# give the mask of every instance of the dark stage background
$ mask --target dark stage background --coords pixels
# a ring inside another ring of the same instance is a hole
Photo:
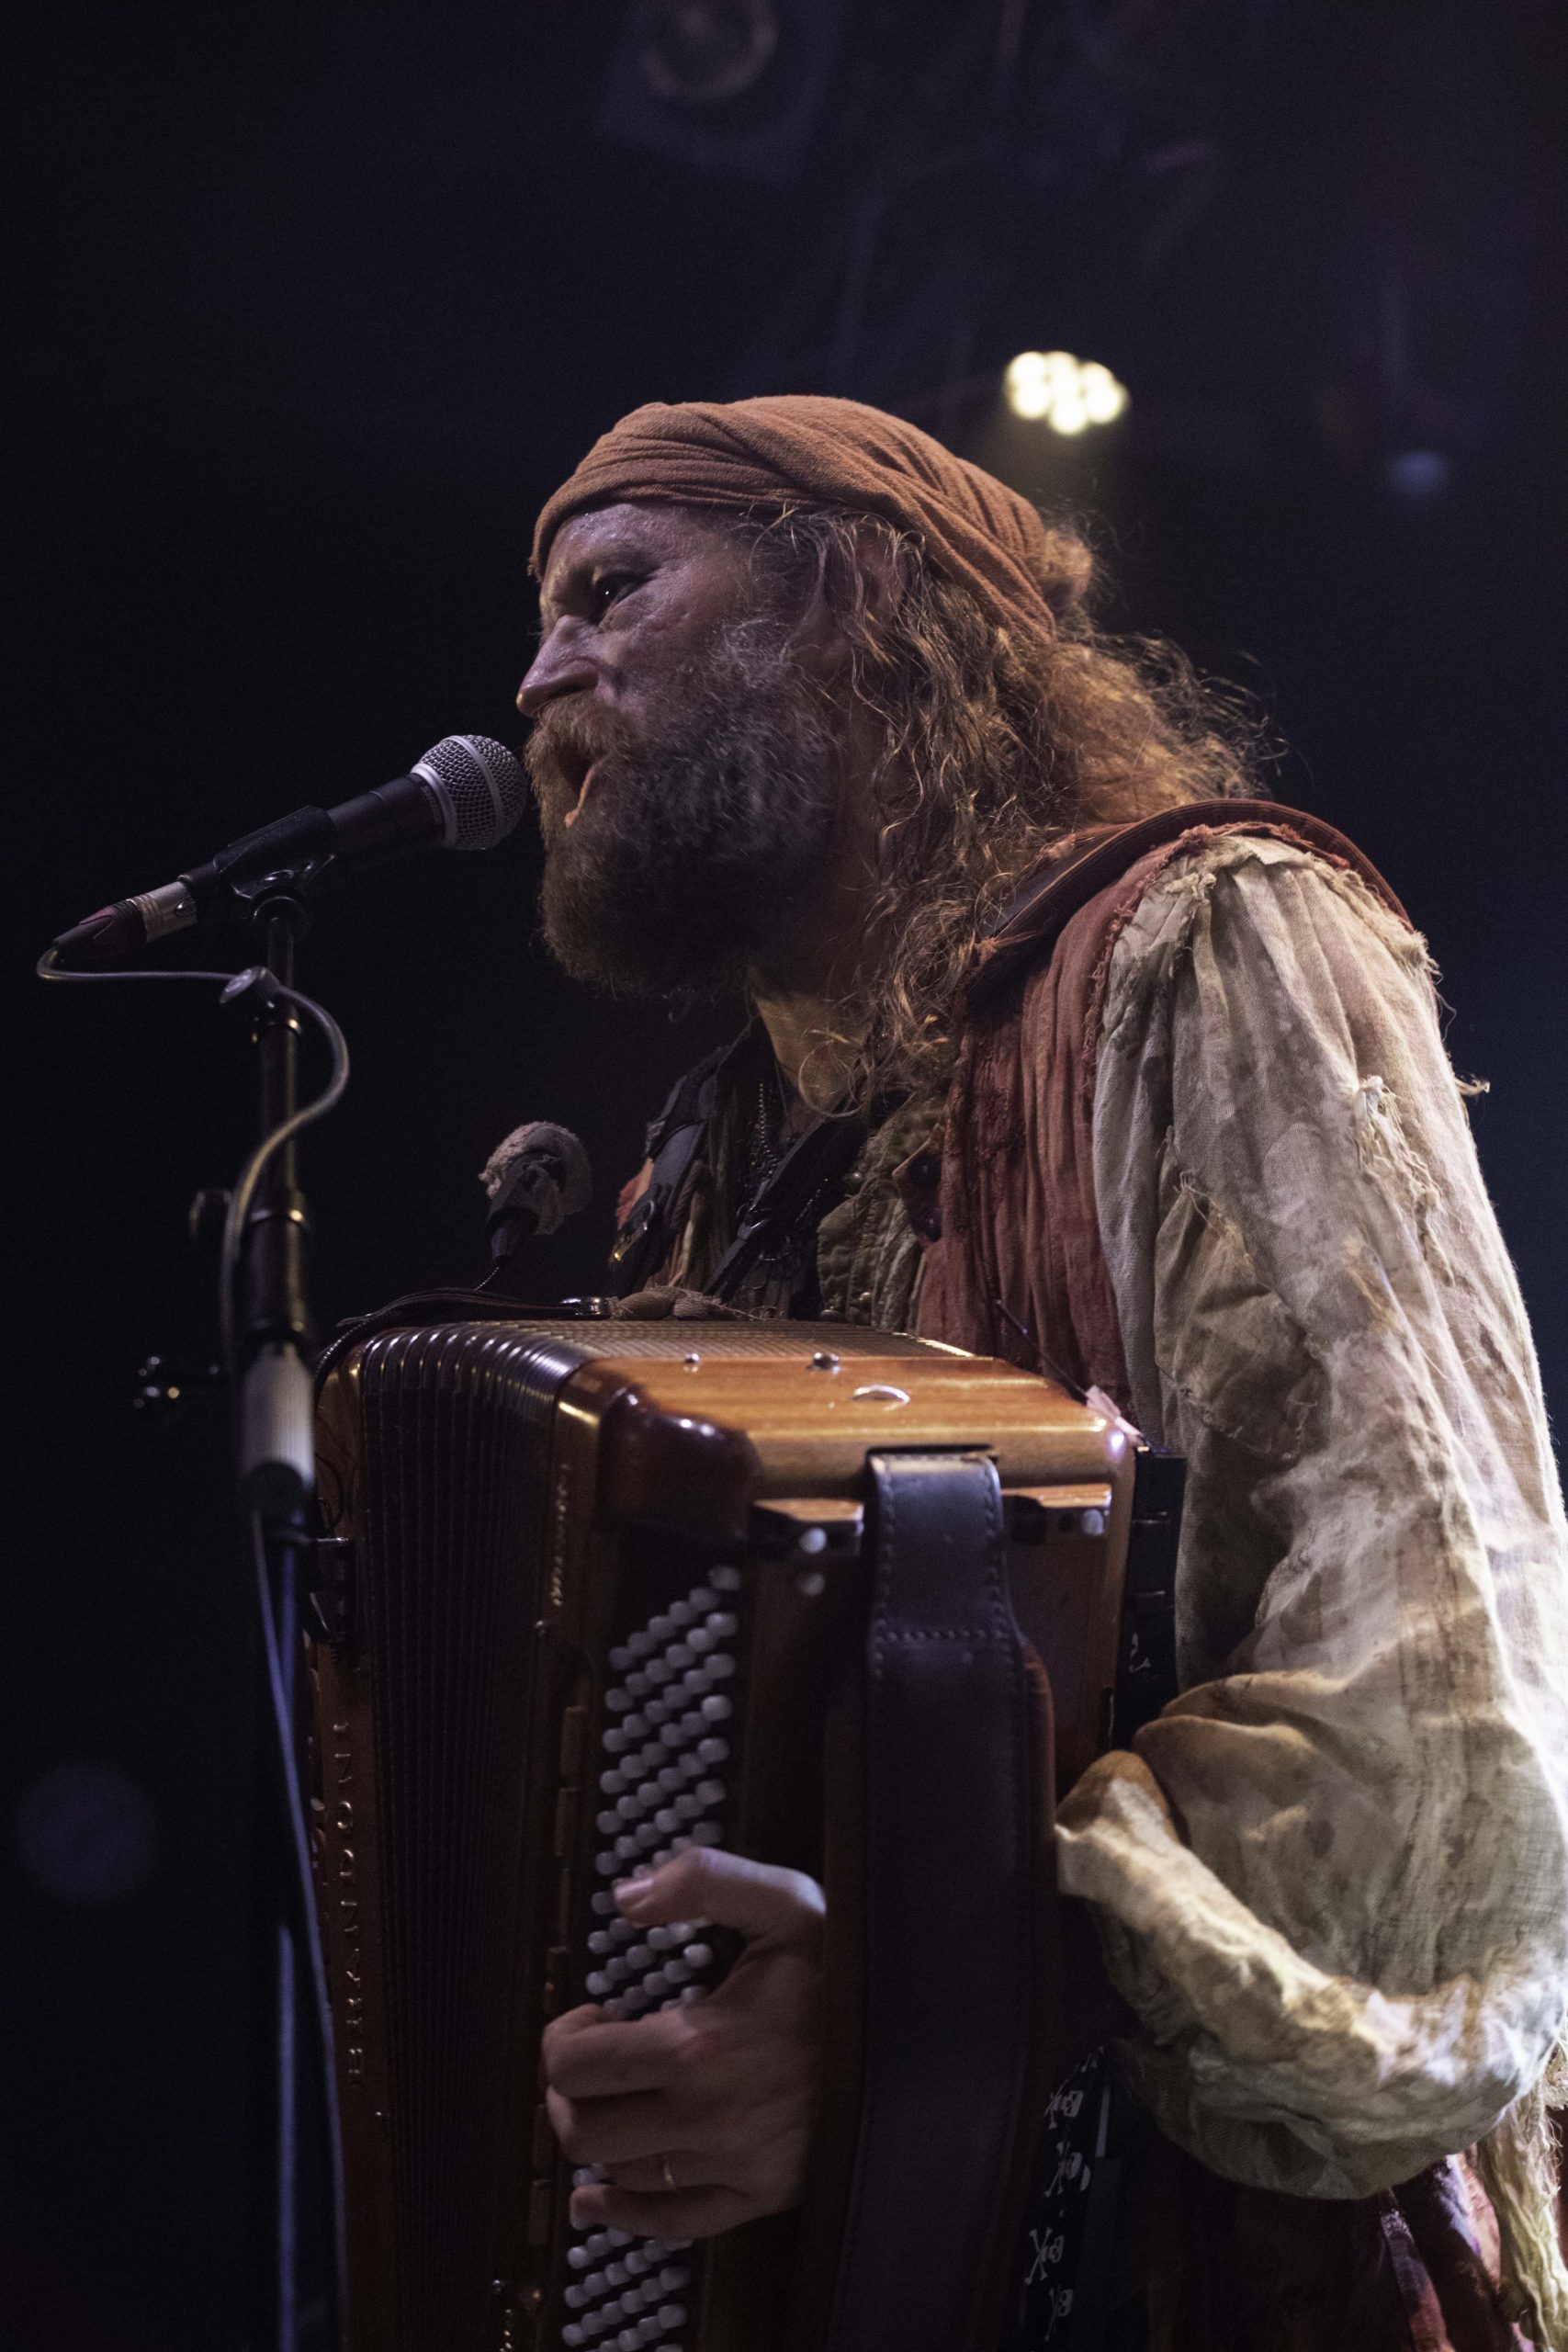
[[[3,2297],[7,2352],[213,2352],[240,2345],[244,1730],[241,1576],[228,1525],[218,1414],[151,1428],[129,1402],[142,1353],[209,1345],[210,1275],[184,1238],[187,1197],[233,1173],[249,1120],[245,1039],[197,989],[42,990],[28,971],[46,938],[116,892],[149,887],[265,819],[391,777],[446,731],[509,734],[533,616],[525,551],[534,509],[598,430],[640,399],[795,388],[848,391],[903,408],[1049,501],[1089,512],[1120,582],[1111,620],[1168,634],[1259,698],[1291,747],[1274,785],[1359,839],[1417,914],[1443,971],[1458,1069],[1491,1080],[1474,1124],[1561,1411],[1568,1397],[1562,1270],[1562,331],[1560,12],[1550,1],[1302,0],[1302,5],[794,5],[774,62],[739,99],[661,107],[637,72],[626,8],[586,0],[337,0],[248,11],[68,1],[32,17],[7,111],[12,220],[24,234],[16,391],[20,503],[7,882],[26,1105],[13,1137],[9,1363],[22,1502],[11,1519],[4,1903],[17,1988],[5,2011]],[[347,1028],[356,1064],[347,1103],[307,1149],[327,1319],[479,1264],[479,1163],[519,1118],[558,1117],[584,1135],[599,1177],[594,1207],[540,1265],[546,1289],[591,1287],[642,1125],[672,1077],[734,1018],[595,1003],[551,972],[534,939],[532,840],[401,868],[323,911],[303,969]],[[1068,441],[1002,416],[998,369],[1018,348],[1060,345],[1109,364],[1132,392],[1122,422]],[[754,31],[761,6],[708,13]]]

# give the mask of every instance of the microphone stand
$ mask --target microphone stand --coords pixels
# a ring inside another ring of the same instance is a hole
[[[338,2352],[345,2321],[342,2176],[325,1975],[313,1894],[297,1729],[302,1573],[311,1554],[314,1478],[309,1211],[299,1187],[295,1135],[339,1100],[349,1073],[346,1046],[330,1014],[292,990],[296,948],[308,924],[310,900],[339,862],[427,843],[468,850],[491,846],[513,828],[528,799],[525,777],[510,752],[482,737],[451,737],[434,747],[408,776],[325,810],[311,806],[242,839],[164,888],[117,902],[57,937],[37,967],[49,981],[218,981],[223,1002],[247,998],[255,1005],[260,1137],[229,1198],[223,1225],[220,1320],[233,1411],[239,1498],[255,1585],[254,1668],[258,1701],[250,1939],[254,1990],[249,2124],[255,2319],[243,2352]],[[122,968],[125,958],[152,941],[223,910],[250,918],[263,960],[243,973]],[[334,1061],[326,1088],[301,1109],[297,1093],[300,1010],[319,1023]]]
[[[251,1922],[253,1995],[250,2143],[255,2321],[253,2352],[328,2352],[342,2343],[342,2187],[323,1969],[310,1890],[308,1832],[299,1785],[297,1689],[300,1652],[299,1589],[310,1545],[309,1513],[314,1497],[310,1211],[299,1184],[294,1137],[273,1153],[241,1234],[233,1315],[238,1493],[256,1575],[254,1681],[258,1697]],[[297,1113],[300,1017],[289,1000],[264,990],[256,1023],[259,1131],[264,1139]],[[246,897],[270,979],[292,988],[297,945],[308,924],[308,871],[264,877]]]

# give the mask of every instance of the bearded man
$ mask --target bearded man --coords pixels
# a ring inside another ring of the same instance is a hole
[[[1102,1756],[1060,1808],[1059,1883],[1091,1916],[1127,2019],[1119,2063],[1153,2124],[1122,2217],[1108,2343],[1243,2352],[1568,2345],[1544,2084],[1568,1997],[1568,1592],[1563,1521],[1528,1329],[1443,1049],[1424,943],[1365,858],[1315,820],[1247,799],[1245,748],[1177,658],[1106,640],[1085,614],[1092,561],[1082,541],[908,424],[851,402],[787,398],[638,409],[599,443],[539,518],[543,640],[520,693],[546,841],[546,934],[568,970],[611,989],[677,998],[739,983],[756,1015],[739,1042],[676,1088],[623,1205],[620,1287],[649,1312],[716,1289],[742,1308],[909,1328],[1095,1387],[1190,1467],[1177,1595],[1179,1695],[1129,1748]],[[639,1921],[716,1916],[751,1939],[734,1975],[707,2004],[627,2024],[580,2008],[547,2033],[550,2110],[569,2153],[606,2176],[575,2191],[574,2219],[671,2236],[709,2233],[800,2197],[818,2075],[818,1890],[791,1875],[694,1852],[617,1892]],[[792,1193],[775,1172],[818,1136]]]

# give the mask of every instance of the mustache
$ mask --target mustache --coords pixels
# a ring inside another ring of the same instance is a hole
[[[571,806],[589,767],[634,741],[630,729],[615,714],[594,707],[577,707],[576,698],[549,706],[535,719],[522,755],[540,803],[548,811],[557,801]]]

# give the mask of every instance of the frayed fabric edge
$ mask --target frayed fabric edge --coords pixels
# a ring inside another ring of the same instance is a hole
[[[1559,2154],[1554,2118],[1568,2105],[1568,2045],[1561,2042],[1536,2086],[1515,2101],[1494,2129],[1476,2147],[1472,2160],[1495,2212],[1499,2233],[1503,2290],[1510,2316],[1524,2328],[1539,2352],[1568,2352],[1568,2267],[1564,2264],[1559,2230]]]

